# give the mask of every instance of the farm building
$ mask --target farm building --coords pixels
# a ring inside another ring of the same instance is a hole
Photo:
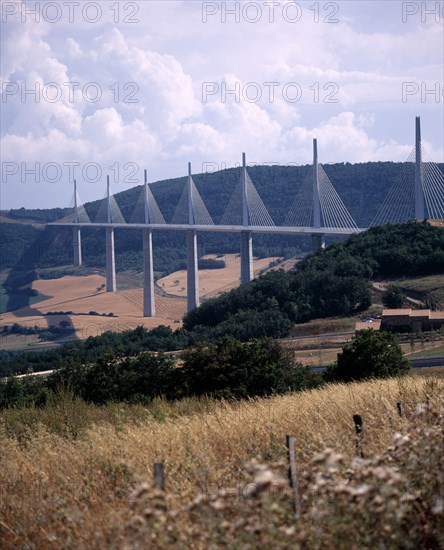
[[[356,331],[368,328],[372,328],[376,330],[394,330],[400,332],[417,332],[435,330],[440,329],[444,324],[444,311],[401,309],[385,309],[382,313],[381,319],[370,324],[369,322],[357,322],[355,329]]]

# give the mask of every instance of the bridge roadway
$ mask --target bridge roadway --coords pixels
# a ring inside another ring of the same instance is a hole
[[[50,226],[84,228],[91,227],[98,228],[100,227],[118,229],[142,229],[159,230],[182,231],[211,232],[219,232],[238,233],[247,232],[265,234],[313,235],[326,236],[348,236],[360,233],[367,230],[367,228],[334,228],[322,227],[318,228],[310,227],[276,226],[232,225],[202,225],[180,224],[155,224],[133,223],[70,223],[59,223],[53,222],[46,225]]]

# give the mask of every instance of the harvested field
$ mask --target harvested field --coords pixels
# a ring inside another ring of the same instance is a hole
[[[42,328],[51,325],[57,325],[63,321],[69,321],[76,332],[76,337],[82,339],[100,334],[108,330],[119,331],[127,330],[142,325],[149,329],[161,324],[171,326],[178,323],[185,312],[186,304],[184,300],[156,296],[156,305],[159,317],[153,318],[144,318],[142,314],[142,289],[125,290],[112,293],[96,290],[106,281],[101,275],[91,275],[84,277],[74,277],[70,276],[52,280],[39,280],[33,282],[33,287],[41,293],[52,296],[43,302],[11,312],[3,314],[1,320],[3,325],[11,325],[15,323],[26,326],[38,326]],[[63,312],[56,315],[47,315],[48,312]],[[100,315],[90,315],[89,312],[95,312]],[[108,317],[109,313],[114,313],[114,317]]]
[[[155,298],[156,306],[156,318],[143,318],[143,288],[129,288],[131,281],[136,281],[138,277],[122,275],[122,289],[114,293],[108,293],[103,290],[98,290],[105,282],[105,278],[98,273],[80,277],[68,276],[57,279],[34,281],[31,286],[41,294],[51,298],[0,316],[1,325],[12,325],[16,323],[26,326],[44,328],[68,321],[73,330],[71,337],[61,339],[59,343],[75,339],[84,339],[110,330],[118,332],[135,328],[139,325],[150,328],[162,325],[174,327],[180,326],[182,317],[186,312],[186,271],[179,271],[159,280]],[[201,298],[216,296],[239,285],[240,260],[239,255],[231,254],[221,257],[227,263],[224,269],[203,269],[199,271],[200,293]],[[35,336],[5,336],[2,343],[8,349],[46,345]],[[275,258],[255,260],[254,267],[255,276],[268,269],[270,264]],[[49,312],[62,312],[56,315],[47,315]],[[119,274],[117,274],[117,287],[119,288]],[[215,254],[205,258],[217,258]]]
[[[213,254],[207,255],[203,259],[219,259],[225,261],[226,267],[221,269],[199,269],[199,284],[201,297],[212,297],[229,290],[239,285],[240,279],[240,254],[226,254],[221,257]],[[182,297],[186,297],[186,270],[182,270],[171,274],[159,280],[158,285],[161,290],[167,293]],[[263,259],[255,259],[254,264],[254,274],[256,278],[263,270],[268,270],[270,263],[278,258],[265,258]]]

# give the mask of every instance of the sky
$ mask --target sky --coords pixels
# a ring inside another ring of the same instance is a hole
[[[434,161],[444,162],[444,2],[356,1],[318,2],[312,1],[215,2],[154,0],[136,1],[1,1],[1,209],[66,207],[72,204],[74,177],[83,203],[104,197],[108,174],[114,194],[142,183],[145,168],[150,182],[187,175],[187,163],[191,161],[193,174],[239,165],[244,151],[249,164],[310,164],[313,138],[318,140],[319,162],[406,161],[414,145],[415,116],[421,116],[423,146]]]

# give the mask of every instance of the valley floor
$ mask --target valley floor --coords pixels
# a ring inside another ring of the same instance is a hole
[[[27,327],[38,327],[43,329],[51,325],[68,324],[68,336],[57,340],[58,344],[98,335],[108,331],[121,331],[133,329],[140,325],[150,329],[160,325],[180,327],[182,318],[186,311],[186,271],[179,271],[158,280],[155,299],[156,307],[156,318],[143,318],[143,289],[134,287],[135,277],[131,277],[126,274],[117,274],[117,287],[122,289],[114,293],[108,293],[100,289],[105,283],[104,277],[98,274],[83,276],[66,276],[58,279],[40,280],[32,282],[32,288],[42,295],[49,296],[46,300],[0,315],[0,326],[18,324]],[[239,255],[227,254],[222,257],[226,264],[224,269],[203,269],[199,271],[201,299],[212,297],[238,286],[240,268]],[[37,335],[14,335],[1,338],[3,349],[36,349],[48,347],[55,344],[40,341]],[[270,265],[276,258],[255,259],[254,266],[255,276],[270,269]],[[288,268],[294,266],[295,260],[284,262],[283,267]],[[56,315],[48,315],[48,312],[63,312]],[[216,255],[209,255],[205,258],[216,258]],[[92,311],[99,315],[90,315]]]

